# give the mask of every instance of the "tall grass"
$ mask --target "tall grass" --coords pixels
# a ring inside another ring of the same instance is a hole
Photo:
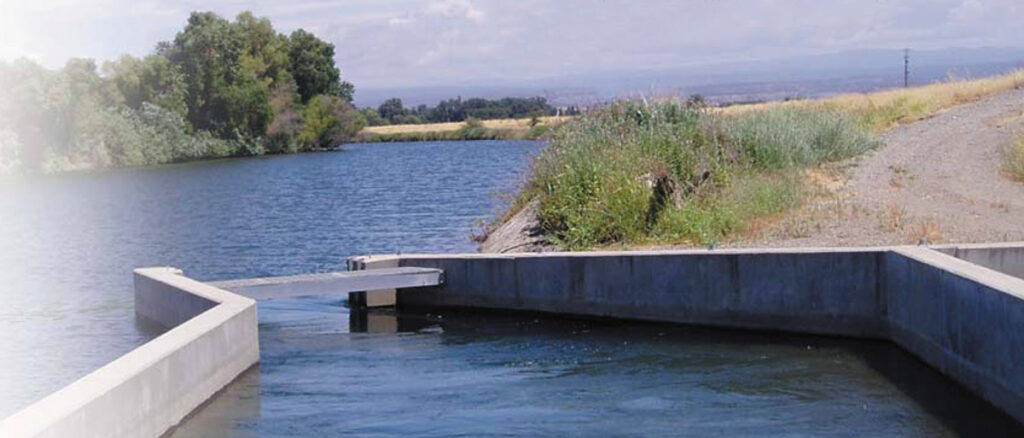
[[[857,155],[877,145],[863,128],[841,112],[817,112],[801,108],[779,108],[733,116],[723,116],[673,101],[620,103],[569,122],[554,134],[551,144],[536,161],[518,206],[533,198],[540,201],[539,218],[541,227],[554,242],[571,250],[611,244],[648,242],[703,243],[720,241],[755,218],[776,213],[792,206],[799,198],[799,182],[792,176],[794,169]],[[652,181],[666,176],[676,183],[683,198],[681,205],[652,203]]]
[[[773,108],[750,113],[739,117],[731,124],[730,135],[753,165],[765,169],[776,169],[802,167],[828,161],[835,161],[858,155],[877,146],[877,140],[873,139],[851,118],[837,112],[799,108]]]
[[[1017,181],[1024,183],[1024,133],[1020,133],[1015,139],[1014,142],[1009,145],[1004,152],[1003,158],[1004,162],[1004,169],[1011,178]]]

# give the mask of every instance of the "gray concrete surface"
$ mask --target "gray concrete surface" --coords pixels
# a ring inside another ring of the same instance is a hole
[[[394,288],[372,290],[353,292],[349,294],[349,307],[358,308],[390,307],[396,305],[396,289]],[[379,269],[394,268],[398,267],[398,260],[391,257],[360,256],[349,258],[347,264],[349,271],[359,271],[371,269]]]
[[[256,307],[255,301],[218,289],[182,276],[180,271],[170,268],[148,268],[135,271],[136,296],[139,300],[139,315],[162,323],[182,322],[162,335],[0,422],[0,438],[33,437],[158,437],[241,373],[256,363],[259,356]]]
[[[535,254],[400,256],[399,266],[436,267],[445,271],[445,285],[440,288],[423,288],[414,293],[398,293],[398,306],[453,306],[550,312],[562,314],[624,318],[729,327],[880,338],[885,336],[885,325],[877,316],[884,313],[884,301],[879,274],[885,249],[868,248],[837,251],[809,249],[783,250],[747,250],[562,253]]]
[[[391,294],[393,303],[394,288],[410,288],[439,285],[442,280],[442,271],[436,269],[409,267],[392,267],[369,270],[364,270],[246,279],[212,282],[207,284],[244,296],[258,300],[307,296],[347,295],[355,291],[372,291],[376,293]]]
[[[886,256],[885,285],[887,300],[887,318],[890,328],[890,339],[1024,423],[1024,298],[1024,280],[982,267],[927,248],[895,248]]]
[[[1024,243],[997,243],[995,244],[975,244],[947,245],[931,247],[936,250],[966,261],[1013,276],[1024,279]]]
[[[936,248],[916,247],[627,252],[376,256],[396,260],[399,266],[433,267],[445,270],[445,285],[396,295],[399,307],[463,307],[547,312],[561,314],[661,321],[714,326],[889,339],[1024,422],[1024,287],[1024,280],[992,269],[1019,274],[1024,256],[1024,244],[968,245]]]

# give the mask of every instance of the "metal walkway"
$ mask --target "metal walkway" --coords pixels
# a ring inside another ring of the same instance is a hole
[[[320,296],[343,295],[353,292],[399,289],[441,285],[443,281],[443,271],[439,269],[411,267],[390,268],[328,273],[245,279],[211,282],[207,284],[258,300],[307,296]]]

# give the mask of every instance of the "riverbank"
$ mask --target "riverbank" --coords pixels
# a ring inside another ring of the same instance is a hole
[[[550,135],[552,130],[573,118],[566,116],[545,116],[547,117],[512,119],[475,120],[463,122],[369,126],[362,129],[355,138],[355,142],[383,142],[428,141],[485,140],[539,139]]]
[[[518,222],[535,224],[533,229],[510,234],[541,235],[554,246],[566,249],[641,247],[678,247],[716,245],[748,246],[752,242],[773,247],[761,237],[800,211],[818,211],[846,185],[852,165],[867,152],[896,142],[888,133],[899,127],[945,114],[951,108],[973,102],[985,102],[1024,86],[1024,70],[1005,75],[970,81],[948,82],[913,88],[804,101],[780,102],[715,109],[689,108],[678,102],[622,103],[567,123],[535,165],[521,196],[491,230],[501,227],[532,201],[538,203],[536,219]],[[948,145],[963,154],[939,153],[917,157],[922,163],[946,159],[952,171],[967,156],[999,157],[1005,139],[1003,135],[987,136],[985,129],[1012,130],[1012,124],[1000,119],[977,124],[977,136],[966,130],[943,134],[964,140],[974,137],[990,148],[959,149],[955,140]],[[878,241],[815,242],[819,244],[903,244],[908,240],[903,234],[897,239]],[[1002,119],[1023,113],[1018,101],[1009,97]],[[925,202],[942,187],[922,185],[916,196]],[[998,164],[976,169],[1006,180]],[[514,238],[506,244],[489,244],[489,249],[501,252],[519,245]],[[796,235],[817,233],[814,223],[797,228]],[[908,130],[906,135],[925,136],[927,130]]]

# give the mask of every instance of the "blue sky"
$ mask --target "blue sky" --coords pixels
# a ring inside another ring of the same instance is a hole
[[[192,10],[211,10],[230,18],[244,9],[270,18],[279,31],[289,32],[302,27],[337,45],[337,60],[345,78],[360,87],[382,88],[430,85],[499,84],[503,81],[554,76],[572,72],[593,72],[678,67],[722,61],[763,59],[865,48],[931,48],[1024,45],[1024,4],[1017,0],[694,0],[682,1],[542,0],[351,0],[243,1],[65,0],[45,1],[0,0],[0,60],[26,55],[54,68],[74,56],[109,59],[123,53],[139,55],[149,52],[158,41],[171,39]]]

